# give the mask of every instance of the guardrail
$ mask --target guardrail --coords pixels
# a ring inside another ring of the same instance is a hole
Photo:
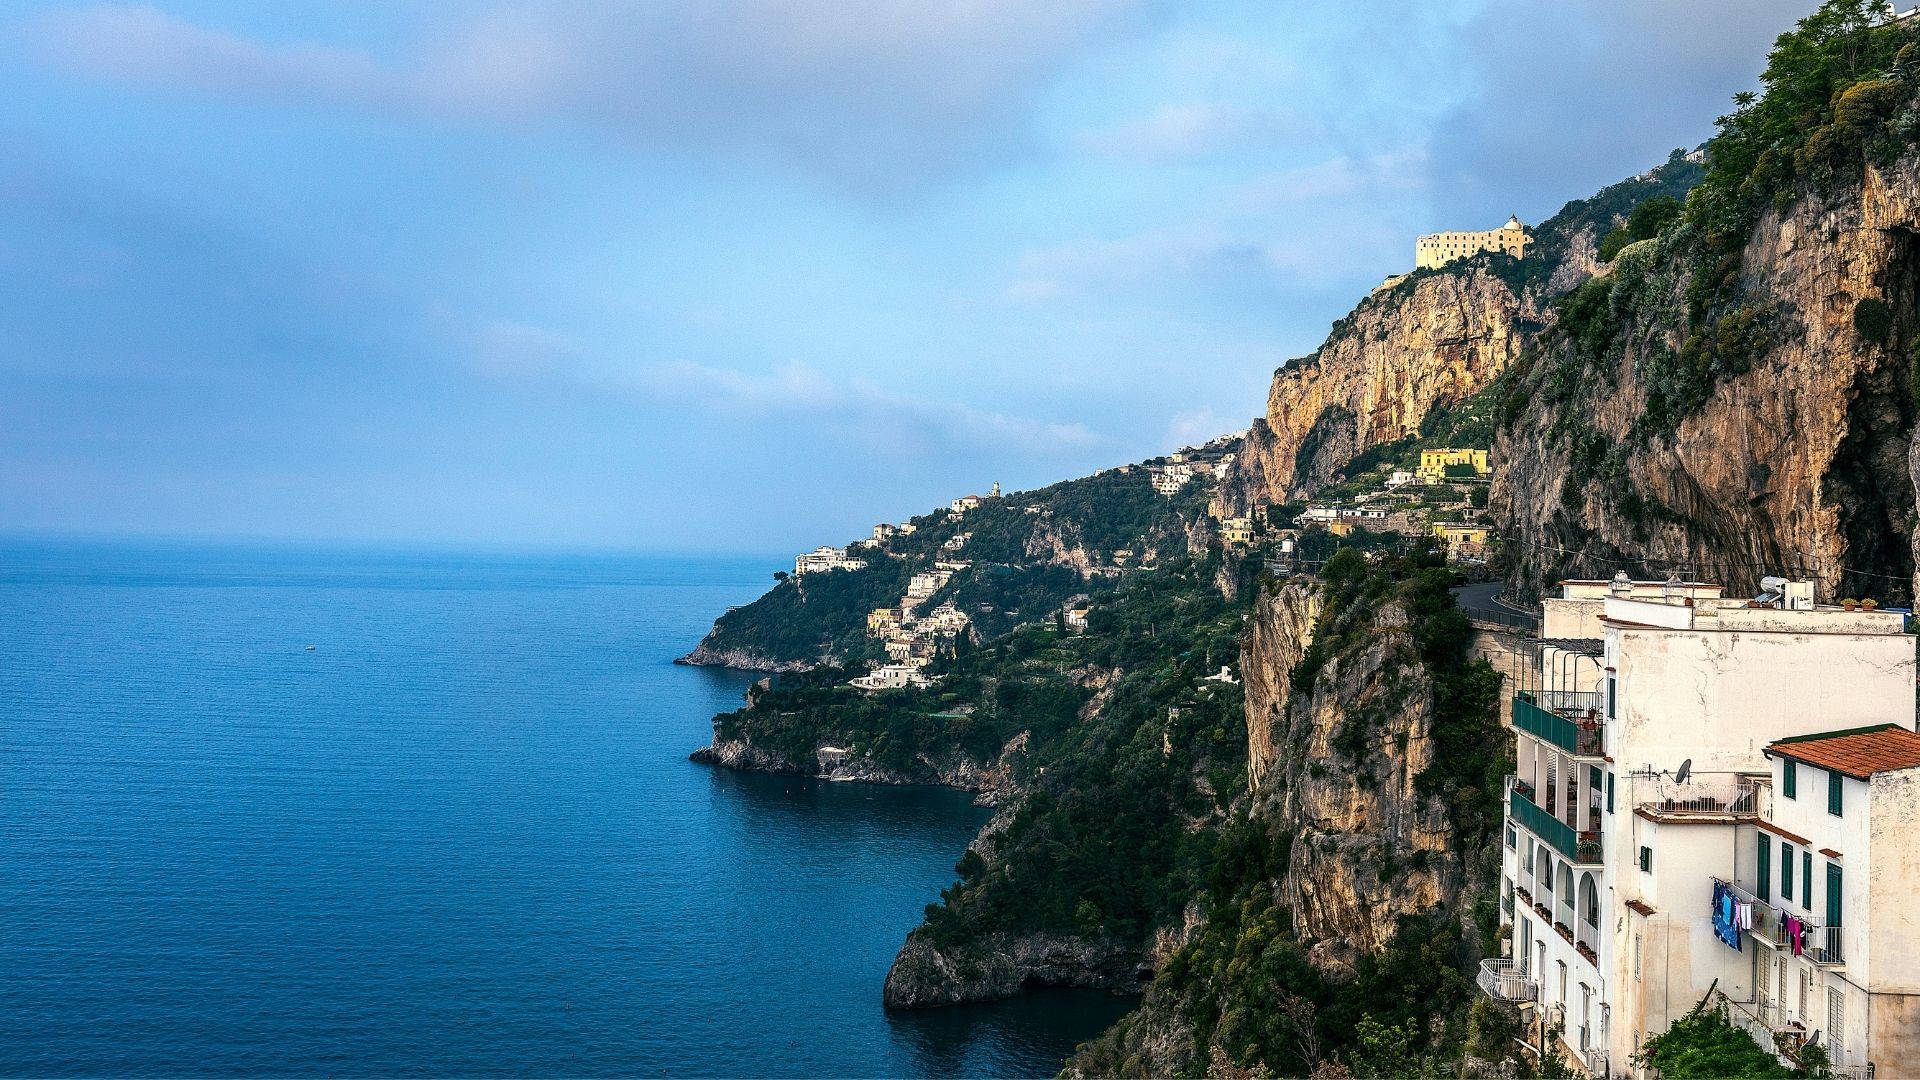
[[[1476,983],[1488,996],[1498,1000],[1517,1002],[1538,1000],[1538,986],[1527,974],[1519,969],[1512,958],[1490,958],[1482,961]]]
[[[1602,851],[1599,832],[1595,831],[1580,833],[1534,803],[1519,786],[1510,784],[1508,801],[1510,815],[1515,822],[1526,828],[1561,854],[1568,862],[1579,865],[1593,865],[1600,862]]]
[[[1547,741],[1572,755],[1596,757],[1604,755],[1604,725],[1598,721],[1574,720],[1543,707],[1525,693],[1514,696],[1512,710],[1513,725],[1518,729]]]

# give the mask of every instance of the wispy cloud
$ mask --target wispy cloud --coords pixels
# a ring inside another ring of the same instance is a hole
[[[1230,152],[1266,149],[1313,134],[1315,127],[1307,118],[1285,109],[1251,108],[1214,103],[1165,104],[1145,115],[1083,134],[1078,141],[1084,148],[1100,154],[1152,162],[1191,160]]]
[[[590,7],[554,2],[523,4],[477,18],[448,18],[433,37],[397,63],[318,42],[271,43],[191,22],[150,5],[106,5],[46,12],[28,23],[28,40],[43,62],[90,77],[184,92],[485,120],[538,119],[588,124],[634,140],[700,150],[731,148],[786,158],[861,183],[889,183],[939,170],[969,154],[1003,151],[1025,139],[1025,105],[1070,51],[1141,5],[1139,0],[978,0],[963,4],[904,5],[890,0],[661,0],[644,4]]]

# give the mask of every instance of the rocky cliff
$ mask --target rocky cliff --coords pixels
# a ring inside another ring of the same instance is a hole
[[[1809,574],[1823,600],[1857,595],[1904,603],[1913,596],[1916,466],[1911,385],[1920,272],[1920,158],[1910,152],[1886,165],[1867,164],[1859,182],[1802,194],[1764,211],[1736,253],[1712,264],[1701,259],[1702,238],[1687,227],[1622,252],[1610,281],[1596,282],[1578,325],[1548,336],[1518,376],[1494,455],[1500,463],[1490,505],[1510,534],[1510,574],[1518,589],[1532,591],[1561,576],[1609,574],[1622,566],[1647,574],[1682,572],[1749,590],[1764,573]],[[1702,306],[1703,274],[1723,277],[1718,302]]]
[[[1444,272],[1418,275],[1363,300],[1315,353],[1278,370],[1269,391],[1266,410],[1236,465],[1233,497],[1243,506],[1297,500],[1329,483],[1348,462],[1370,447],[1416,434],[1429,411],[1455,405],[1474,395],[1511,363],[1543,321],[1538,302],[1495,274],[1490,256]]]
[[[1224,515],[1246,514],[1253,506],[1303,499],[1337,479],[1343,467],[1371,448],[1421,434],[1430,419],[1472,398],[1512,365],[1553,319],[1552,300],[1582,284],[1599,269],[1597,240],[1624,221],[1634,206],[1656,196],[1683,196],[1702,172],[1695,157],[1676,153],[1665,165],[1569,204],[1532,232],[1533,244],[1523,260],[1487,254],[1436,270],[1420,270],[1364,299],[1336,325],[1317,351],[1276,371],[1263,414],[1253,423],[1234,467],[1221,479],[1217,504]]]
[[[1349,616],[1369,620],[1356,644],[1333,656],[1278,709],[1272,736],[1275,762],[1254,793],[1255,813],[1268,815],[1294,839],[1281,893],[1302,938],[1316,941],[1316,959],[1342,969],[1361,955],[1382,952],[1403,917],[1454,904],[1462,882],[1453,850],[1454,829],[1442,798],[1416,789],[1416,779],[1434,763],[1434,686],[1411,636],[1409,615],[1399,604],[1388,602],[1373,612]],[[1298,642],[1278,636],[1270,650],[1262,640],[1250,640],[1242,670],[1261,670],[1263,684],[1283,680],[1303,650]],[[1260,600],[1261,619],[1284,620],[1311,601],[1298,595],[1314,586],[1290,585]]]

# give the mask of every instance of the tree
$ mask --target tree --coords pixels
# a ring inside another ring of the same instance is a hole
[[[1649,1039],[1636,1059],[1641,1066],[1656,1069],[1665,1080],[1713,1080],[1726,1077],[1759,1078],[1782,1078],[1794,1075],[1774,1055],[1729,1021],[1724,1007],[1709,1007],[1705,998],[1690,1012],[1673,1023],[1666,1031]]]

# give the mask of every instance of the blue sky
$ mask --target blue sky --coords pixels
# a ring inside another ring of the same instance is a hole
[[[161,0],[154,5],[8,4],[0,13],[0,461],[0,531],[108,535],[269,538],[473,546],[776,550],[841,540],[989,484],[1034,487],[1243,427],[1261,408],[1272,369],[1310,349],[1369,286],[1410,263],[1415,233],[1529,220],[1702,140],[1734,91],[1752,86],[1771,38],[1812,6],[1809,0],[1316,2],[656,0],[636,4],[339,2],[307,5]]]

